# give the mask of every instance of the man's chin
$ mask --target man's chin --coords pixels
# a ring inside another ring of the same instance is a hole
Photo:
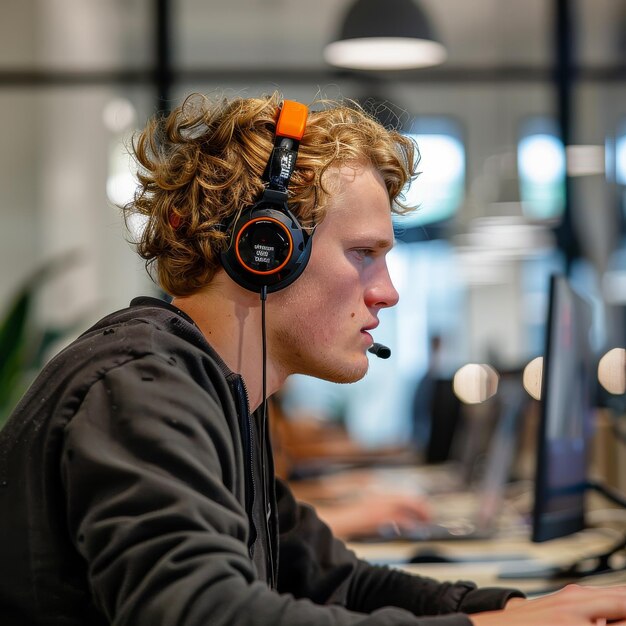
[[[354,383],[360,380],[367,374],[369,363],[367,358],[364,354],[363,357],[356,362],[352,361],[343,366],[339,365],[334,366],[328,369],[324,373],[312,374],[315,376],[335,383],[344,384]]]

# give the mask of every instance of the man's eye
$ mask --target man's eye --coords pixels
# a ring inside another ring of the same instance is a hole
[[[370,248],[355,248],[351,250],[351,254],[355,262],[363,265],[368,264],[375,258],[376,252]]]

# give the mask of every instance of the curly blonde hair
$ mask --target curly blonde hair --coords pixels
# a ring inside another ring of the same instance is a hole
[[[210,98],[194,93],[166,117],[155,116],[133,141],[132,149],[138,165],[138,187],[133,201],[123,207],[126,220],[135,213],[146,217],[146,225],[136,245],[149,270],[155,264],[158,284],[172,296],[192,295],[210,282],[220,266],[220,254],[228,245],[224,228],[242,208],[255,202],[263,190],[262,176],[273,146],[275,127],[282,96],[276,92],[263,98]],[[419,157],[413,142],[395,130],[387,130],[355,103],[319,100],[311,105],[319,109],[310,111],[304,135],[300,143],[296,167],[289,186],[289,205],[304,227],[311,227],[323,220],[330,191],[323,183],[324,173],[332,166],[354,163],[371,163],[382,175],[394,212],[402,213],[409,209],[399,201],[402,190],[413,175]]]

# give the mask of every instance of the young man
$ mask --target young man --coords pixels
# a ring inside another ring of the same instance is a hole
[[[296,372],[345,383],[360,379],[368,369],[367,351],[382,308],[395,305],[398,297],[387,272],[385,256],[393,244],[390,208],[412,172],[414,157],[410,141],[377,125],[358,109],[332,104],[308,116],[294,104],[273,98],[188,102],[165,119],[150,123],[135,145],[141,169],[139,194],[131,207],[149,218],[138,251],[155,266],[160,285],[174,297],[172,305],[146,297],[102,320],[54,359],[39,376],[0,436],[0,622],[4,626],[44,624],[90,624],[195,626],[328,624],[452,626],[591,624],[598,618],[626,618],[626,591],[569,590],[543,600],[525,601],[514,590],[477,589],[470,582],[443,583],[365,564],[338,542],[310,508],[298,506],[284,485],[274,480],[264,415],[264,397],[278,390],[287,376]]]

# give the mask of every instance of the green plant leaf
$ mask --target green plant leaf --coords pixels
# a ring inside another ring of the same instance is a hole
[[[24,366],[27,321],[32,299],[32,291],[27,288],[22,291],[15,300],[7,315],[0,325],[0,353],[2,357],[0,364],[0,416],[3,412],[13,394],[13,390]]]
[[[37,291],[44,282],[68,269],[79,261],[81,256],[78,251],[70,251],[54,259],[37,270],[22,284],[0,324],[0,427],[23,390],[25,373],[41,366],[41,358],[54,335],[53,331],[45,332],[32,327],[30,323],[32,305]]]

